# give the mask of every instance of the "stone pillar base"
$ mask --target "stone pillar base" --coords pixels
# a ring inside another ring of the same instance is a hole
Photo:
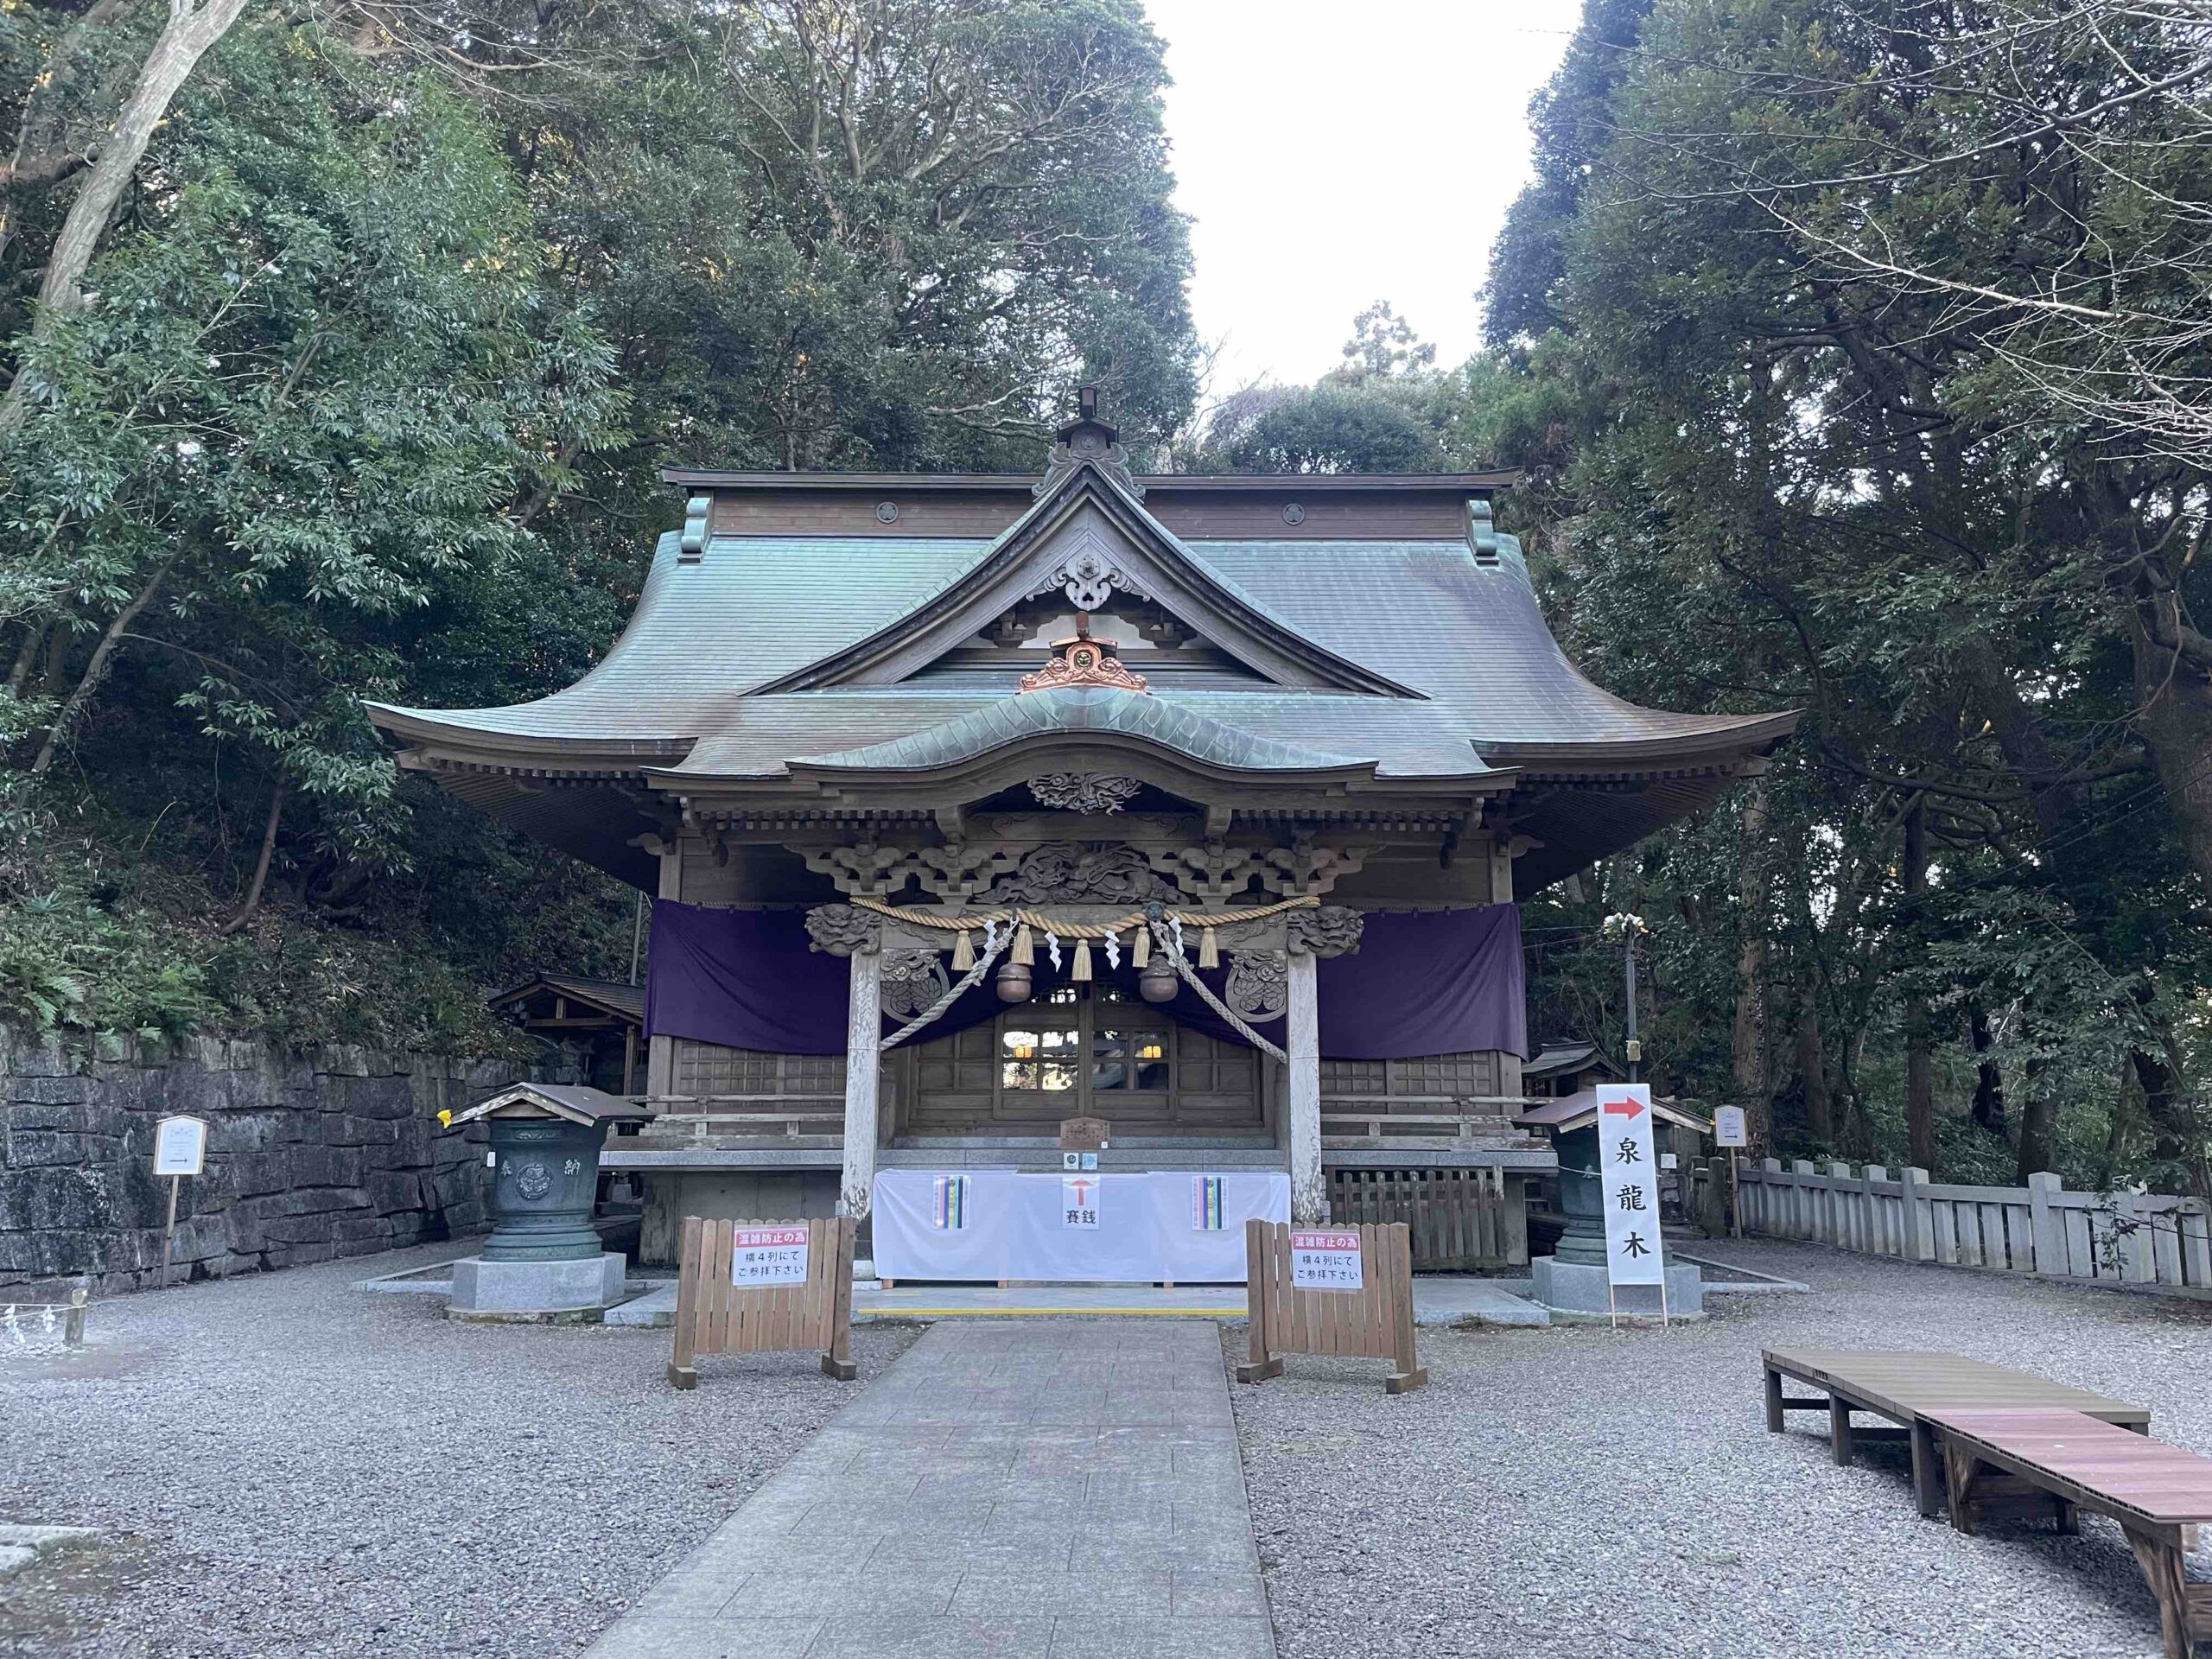
[[[486,1261],[478,1256],[453,1262],[453,1288],[447,1317],[461,1321],[577,1323],[595,1322],[626,1296],[625,1257],[610,1252],[591,1257],[563,1261]]]
[[[1554,1256],[1537,1256],[1531,1263],[1532,1297],[1557,1317],[1567,1320],[1610,1319],[1607,1278],[1605,1267],[1561,1261]],[[1672,1319],[1703,1319],[1701,1270],[1694,1264],[1670,1265],[1667,1271],[1667,1313]],[[1660,1299],[1657,1286],[1624,1287],[1617,1295],[1620,1316],[1656,1322],[1660,1317]]]

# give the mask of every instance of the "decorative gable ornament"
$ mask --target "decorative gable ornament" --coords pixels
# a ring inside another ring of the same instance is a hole
[[[1024,693],[1089,686],[1104,686],[1137,693],[1147,691],[1147,679],[1125,669],[1118,658],[1116,641],[1093,639],[1089,633],[1089,615],[1078,614],[1077,636],[1053,642],[1054,658],[1043,669],[1021,677],[1019,689]]]
[[[1040,593],[1057,586],[1079,613],[1104,609],[1116,588],[1141,598],[1147,597],[1127,570],[1101,550],[1095,542],[1088,542],[1052,572]]]
[[[1043,478],[1032,492],[1039,499],[1055,489],[1067,474],[1089,461],[1135,499],[1142,500],[1144,492],[1133,478],[1116,428],[1099,418],[1097,391],[1094,385],[1078,388],[1078,419],[1058,430]]]
[[[1028,791],[1040,806],[1085,813],[1113,814],[1120,812],[1143,786],[1137,778],[1120,774],[1065,772],[1041,775],[1028,781]]]

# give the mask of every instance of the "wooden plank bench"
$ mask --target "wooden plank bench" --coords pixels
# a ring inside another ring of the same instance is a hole
[[[1945,1353],[1908,1351],[1851,1351],[1781,1349],[1764,1351],[1767,1429],[1780,1433],[1789,1411],[1824,1411],[1828,1413],[1833,1453],[1837,1463],[1849,1465],[1857,1440],[1909,1442],[1916,1500],[1922,1516],[1934,1516],[1942,1500],[1942,1466],[1928,1416],[1934,1412],[1997,1408],[2068,1409],[2147,1435],[2151,1416],[2147,1409],[1997,1365]],[[1783,1391],[1785,1376],[1826,1391],[1825,1399],[1788,1398]],[[1897,1427],[1884,1429],[1854,1428],[1849,1418],[1853,1410],[1885,1417]]]
[[[2076,1530],[2078,1509],[2104,1515],[2120,1524],[2159,1607],[2165,1659],[2188,1659],[2196,1642],[2212,1641],[2212,1584],[2191,1584],[2183,1567],[2198,1524],[2212,1520],[2212,1459],[2155,1441],[2072,1410],[2044,1409],[1932,1410],[1926,1418],[1941,1439],[1949,1484],[1951,1523],[1971,1535],[1977,1519],[1992,1513],[2018,1513],[2024,1503],[2051,1515],[2063,1532]]]

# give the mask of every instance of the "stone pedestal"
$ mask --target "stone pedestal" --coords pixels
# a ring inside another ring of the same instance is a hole
[[[449,1319],[482,1322],[594,1322],[626,1297],[626,1262],[620,1254],[605,1253],[582,1259],[505,1261],[472,1256],[453,1263],[452,1294],[448,1310]]]
[[[1532,1299],[1565,1319],[1608,1319],[1610,1307],[1605,1267],[1564,1260],[1557,1256],[1538,1256],[1531,1262]],[[1671,1319],[1703,1319],[1701,1273],[1695,1264],[1675,1264],[1667,1269],[1667,1312]],[[1618,1298],[1621,1315],[1656,1320],[1661,1314],[1657,1286],[1623,1287]]]

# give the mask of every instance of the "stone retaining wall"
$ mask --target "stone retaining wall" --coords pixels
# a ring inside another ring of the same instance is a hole
[[[105,1039],[91,1050],[0,1029],[0,1288],[83,1274],[108,1294],[151,1283],[159,1271],[168,1182],[149,1174],[153,1126],[161,1116],[189,1112],[212,1124],[207,1173],[182,1182],[175,1249],[175,1275],[219,1276],[379,1251],[483,1229],[482,1147],[463,1135],[441,1131],[435,1118],[525,1072],[508,1064],[336,1046],[291,1056],[256,1043],[207,1039],[138,1046]]]

